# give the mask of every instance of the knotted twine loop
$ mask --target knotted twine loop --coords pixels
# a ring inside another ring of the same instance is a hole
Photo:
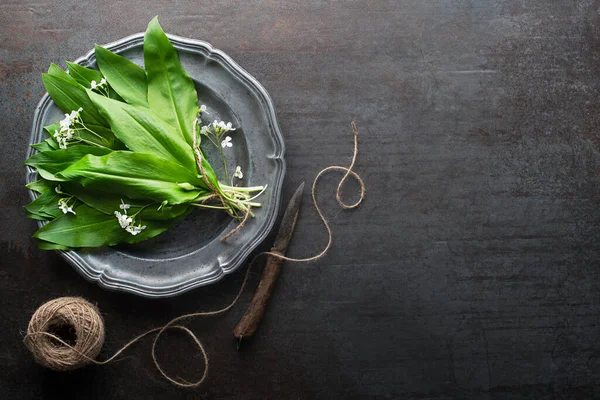
[[[323,257],[331,247],[332,241],[332,231],[316,200],[316,185],[320,177],[328,171],[346,171],[336,188],[336,200],[343,209],[354,209],[362,203],[365,195],[365,184],[359,175],[353,171],[358,151],[358,133],[355,122],[353,120],[351,124],[353,130],[354,138],[354,149],[352,161],[349,167],[337,166],[329,166],[320,171],[314,179],[311,192],[313,204],[328,233],[328,242],[325,248],[317,255],[306,258],[292,258],[284,256],[277,252],[263,252],[258,254],[252,259],[246,272],[240,288],[236,296],[230,304],[223,308],[214,311],[190,313],[174,318],[165,325],[145,332],[131,340],[107,360],[101,361],[94,360],[102,345],[101,341],[97,350],[89,351],[89,346],[78,347],[79,342],[72,346],[53,334],[45,331],[35,324],[33,328],[28,330],[25,340],[27,347],[34,352],[28,343],[34,341],[34,337],[43,336],[51,337],[78,356],[79,365],[73,364],[72,368],[77,368],[90,363],[99,365],[106,364],[114,360],[129,347],[146,336],[156,333],[153,341],[151,353],[155,367],[166,380],[179,387],[194,388],[200,386],[208,376],[209,364],[209,359],[204,347],[196,335],[186,327],[175,324],[193,318],[220,315],[233,308],[241,296],[246,286],[249,274],[259,257],[269,255],[283,260],[302,263],[314,261]],[[194,382],[189,382],[179,378],[173,378],[166,373],[158,360],[156,353],[157,344],[163,333],[170,329],[181,330],[187,334],[197,347],[202,355],[205,367],[203,374],[200,379]],[[357,180],[360,186],[360,197],[354,204],[346,204],[341,198],[341,190],[344,183],[350,175]],[[59,314],[62,307],[51,307],[47,319]],[[102,326],[102,343],[104,338],[104,327],[101,317],[99,321]],[[61,299],[57,299],[43,305],[40,309],[45,308],[48,304]],[[196,150],[195,138],[193,143]],[[201,156],[197,151],[200,162]]]

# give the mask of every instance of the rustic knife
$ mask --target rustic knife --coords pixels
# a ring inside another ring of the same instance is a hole
[[[266,306],[280,272],[281,265],[284,260],[272,255],[268,255],[267,262],[255,294],[246,312],[233,331],[235,337],[240,340],[244,337],[252,336],[255,332],[264,314]],[[270,252],[284,256],[293,233],[300,207],[304,186],[303,182],[297,189],[289,202],[281,223],[273,246]]]

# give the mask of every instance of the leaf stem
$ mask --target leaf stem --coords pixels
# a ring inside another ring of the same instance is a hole
[[[264,186],[243,187],[237,187],[221,184],[220,183],[221,188],[231,191],[235,192],[246,193],[258,191],[264,190]]]
[[[190,203],[190,205],[197,207],[203,208],[216,209],[224,210],[228,209],[228,207],[220,206],[215,206],[198,203]]]

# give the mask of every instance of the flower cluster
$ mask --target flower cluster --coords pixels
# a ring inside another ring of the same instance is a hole
[[[231,122],[215,120],[207,125],[200,126],[200,134],[205,136],[207,138],[218,148],[220,142],[220,151],[223,162],[225,174],[228,175],[227,168],[227,163],[222,149],[231,148],[233,147],[233,142],[231,136],[222,137],[228,132],[237,130],[233,126]],[[240,166],[239,165],[232,176],[241,180],[244,176]],[[200,114],[207,114],[205,105],[201,105],[198,109]]]
[[[99,90],[104,88],[107,84],[107,82],[105,78],[103,77],[98,84],[95,80],[92,80],[91,83],[91,89],[94,90],[98,89]]]
[[[123,213],[116,211],[114,213],[121,227],[129,233],[134,236],[142,232],[146,227],[139,224],[136,227],[134,223],[134,217],[127,215],[127,211],[130,207],[130,205],[125,203],[121,200],[120,210],[123,210]]]
[[[72,208],[72,206],[70,206],[69,207],[68,202],[70,199],[64,198],[60,198],[58,202],[58,206],[59,208],[64,214],[71,213],[75,215],[76,215],[76,213]]]
[[[226,123],[223,121],[219,121],[215,120],[212,125],[215,132],[219,134],[222,134],[227,132],[236,130],[236,129],[232,127],[232,123],[230,122]]]
[[[75,129],[74,127],[76,123],[81,123],[80,113],[84,109],[80,107],[77,111],[73,110],[70,114],[65,114],[65,118],[60,121],[60,131],[56,129],[53,136],[61,149],[67,149],[67,143],[74,137]]]

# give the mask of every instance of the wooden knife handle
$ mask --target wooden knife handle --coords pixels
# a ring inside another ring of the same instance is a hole
[[[269,255],[260,281],[254,296],[246,312],[237,325],[233,332],[235,338],[240,339],[244,337],[252,336],[256,331],[259,324],[264,314],[267,304],[280,272],[281,266],[283,260],[279,258]],[[282,253],[273,250],[272,252],[283,255]]]

